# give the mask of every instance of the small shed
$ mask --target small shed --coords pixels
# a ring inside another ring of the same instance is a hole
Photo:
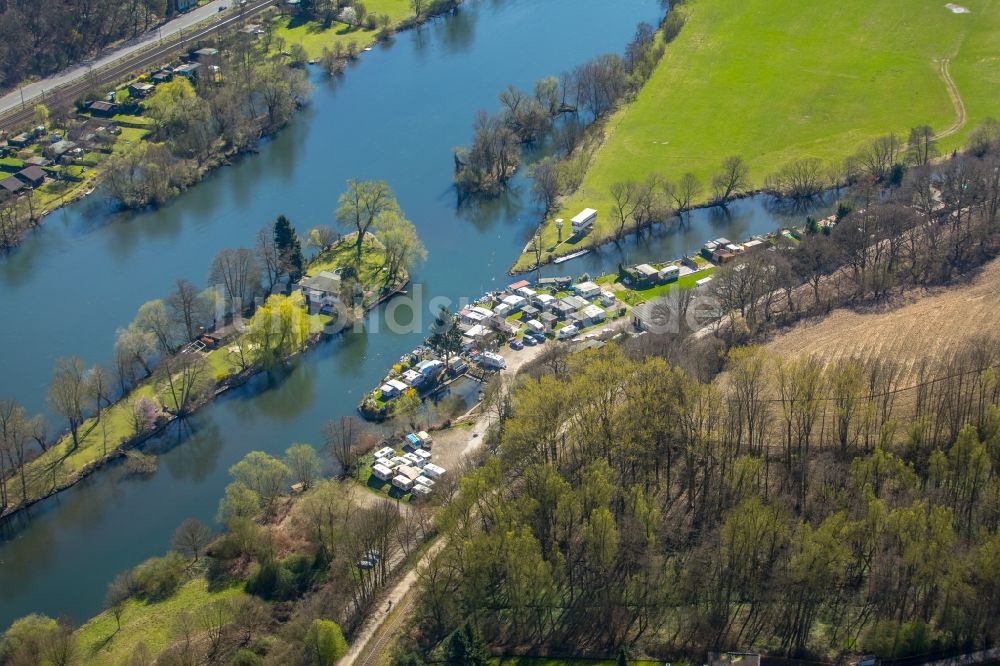
[[[138,82],[129,85],[128,89],[130,97],[139,98],[144,98],[154,92],[155,86],[152,84],[142,82]]]
[[[553,305],[551,313],[559,319],[565,319],[568,317],[578,309],[574,306],[565,302],[564,300],[560,300]]]
[[[649,283],[657,281],[659,277],[659,271],[651,265],[643,263],[635,266],[635,271],[640,280]]]
[[[28,166],[17,173],[16,177],[29,187],[34,188],[40,187],[44,183],[46,176],[46,172],[38,166]]]
[[[551,313],[547,312],[542,312],[538,318],[545,328],[548,331],[552,330],[558,322],[558,318]]]
[[[0,192],[7,195],[14,195],[21,191],[25,186],[24,182],[23,182],[14,175],[0,181]]]
[[[590,305],[589,301],[579,296],[571,295],[561,299],[563,303],[567,304],[574,308],[574,310],[579,310]]]
[[[530,281],[522,279],[513,283],[508,286],[508,290],[513,293],[517,293],[519,289],[526,288],[530,286]]]
[[[595,305],[589,305],[580,311],[588,325],[596,324],[602,322],[606,319],[606,313],[604,309]]]
[[[98,100],[90,103],[87,107],[91,114],[98,117],[113,117],[118,111],[118,105],[114,103],[103,100]]]

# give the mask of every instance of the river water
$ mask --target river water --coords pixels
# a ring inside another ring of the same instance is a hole
[[[278,454],[295,442],[318,442],[324,421],[353,411],[358,401],[400,354],[418,345],[434,311],[429,297],[472,298],[508,283],[505,272],[533,232],[539,213],[528,201],[526,183],[518,178],[507,197],[458,210],[451,186],[451,148],[469,141],[474,112],[498,108],[497,93],[509,83],[527,88],[537,79],[566,70],[600,53],[621,52],[639,21],[657,22],[663,9],[659,0],[472,0],[455,14],[401,35],[368,53],[339,80],[331,82],[315,71],[313,102],[257,154],[213,173],[207,180],[158,210],[118,214],[97,196],[52,214],[13,256],[0,260],[0,299],[5,313],[0,331],[0,396],[15,396],[32,411],[45,411],[45,393],[55,357],[76,354],[90,362],[108,362],[117,328],[128,324],[141,302],[167,294],[177,276],[204,284],[210,260],[221,247],[252,246],[256,229],[283,213],[303,232],[315,224],[331,223],[337,196],[348,178],[383,178],[391,184],[430,252],[427,263],[416,271],[410,297],[423,297],[415,309],[399,298],[369,314],[364,328],[324,342],[277,376],[261,376],[222,397],[150,445],[161,454],[159,470],[148,478],[126,478],[114,467],[41,504],[3,528],[0,544],[0,628],[29,611],[84,619],[99,610],[106,585],[116,573],[166,549],[174,527],[191,515],[211,523],[231,465],[252,449]],[[675,258],[717,235],[738,239],[804,218],[802,211],[774,211],[761,197],[735,203],[728,211],[695,211],[684,221],[546,270],[546,274],[613,271],[619,262]],[[387,324],[387,316],[414,324],[403,330]]]

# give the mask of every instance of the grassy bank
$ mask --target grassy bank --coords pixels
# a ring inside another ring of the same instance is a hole
[[[158,655],[176,635],[178,624],[184,613],[198,618],[216,602],[245,595],[242,586],[229,588],[218,591],[210,591],[206,579],[199,576],[184,584],[175,594],[160,602],[149,602],[133,598],[127,601],[121,617],[121,627],[119,631],[114,616],[107,610],[93,618],[76,631],[81,655],[86,663],[99,664],[125,664],[140,643],[144,644],[150,655]]]
[[[758,188],[768,175],[796,158],[812,157],[837,164],[872,139],[892,131],[906,137],[910,128],[924,123],[941,132],[956,121],[956,111],[941,73],[941,59],[950,58],[949,68],[969,115],[963,127],[939,143],[944,151],[959,145],[980,120],[1000,113],[1000,4],[995,0],[960,2],[971,12],[956,15],[934,0],[896,0],[799,3],[794,0],[694,0],[679,9],[687,14],[687,23],[637,98],[608,121],[602,146],[596,150],[582,185],[542,227],[545,251],[563,255],[607,239],[615,226],[609,189],[614,182],[643,179],[654,170],[673,182],[690,170],[706,185],[727,155],[741,154],[749,165],[752,185]],[[556,245],[555,218],[569,219],[585,206],[599,209],[598,224],[581,243]],[[535,259],[522,254],[514,269],[527,270]]]
[[[100,420],[95,416],[86,420],[79,428],[79,444],[75,448],[69,433],[63,435],[43,453],[24,466],[25,492],[22,491],[20,472],[16,471],[8,480],[9,506],[0,513],[0,517],[5,517],[28,505],[69,487],[125,450],[139,443],[155,430],[137,432],[133,415],[134,402],[147,397],[162,409],[159,427],[175,417],[162,407],[171,405],[170,392],[162,377],[155,374],[130,391],[129,395],[102,410]],[[202,380],[205,399],[189,408],[194,409],[211,400],[214,395],[241,381],[261,368],[255,366],[244,370],[232,340],[217,348],[204,352],[208,368]],[[386,285],[381,266],[383,246],[377,239],[367,235],[358,273],[364,292],[364,308],[370,308],[402,287],[408,279],[407,275],[400,276],[394,284]],[[316,258],[307,269],[309,275],[354,263],[353,235],[349,235],[336,245]],[[303,309],[302,316],[307,318],[309,336],[306,345],[318,339],[320,331],[333,320],[328,315],[307,314]]]
[[[310,58],[320,58],[324,48],[333,49],[338,43],[346,48],[352,41],[361,50],[377,41],[378,28],[369,30],[362,27],[352,26],[335,21],[328,27],[317,21],[304,21],[292,16],[280,16],[274,20],[273,37],[280,39],[283,50],[287,50],[293,45],[298,44],[303,47]],[[388,15],[394,28],[403,20],[413,17],[410,0],[371,0],[365,4],[369,13],[377,16]]]

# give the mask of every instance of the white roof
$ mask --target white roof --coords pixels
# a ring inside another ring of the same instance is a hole
[[[680,267],[675,265],[670,265],[664,267],[661,271],[661,273],[671,273],[680,271]]]
[[[373,471],[384,477],[390,477],[392,474],[392,469],[389,467],[381,464],[377,464],[372,467]]]
[[[466,336],[471,338],[475,338],[483,336],[489,333],[490,329],[481,325],[477,324],[472,327],[466,332]]]
[[[606,316],[605,311],[601,308],[595,305],[589,305],[582,310],[582,313],[588,318],[592,318]]]
[[[538,294],[534,297],[536,301],[544,303],[549,303],[555,301],[555,297],[549,294]]]
[[[587,292],[596,290],[600,290],[600,287],[595,283],[591,281],[586,281],[574,285],[573,289],[577,291],[583,291]]]
[[[650,275],[658,273],[657,269],[648,264],[640,264],[635,267],[635,270],[646,275]]]
[[[522,287],[516,290],[517,294],[526,298],[530,298],[535,296],[537,292],[533,289],[529,287]]]
[[[711,276],[707,276],[709,277],[702,278],[696,281],[696,285],[698,286],[702,286],[711,282],[712,278]]]
[[[388,385],[394,388],[399,391],[404,391],[409,388],[406,384],[401,381],[396,379],[392,379],[387,382]]]
[[[424,473],[433,477],[438,477],[442,476],[446,473],[445,469],[437,465],[432,463],[428,463],[424,468]]]
[[[469,311],[478,313],[486,317],[491,317],[493,314],[493,312],[487,308],[479,306],[475,306],[469,309],[471,310]]]
[[[516,295],[511,295],[504,298],[502,302],[512,307],[519,307],[523,305],[527,300],[522,296]]]
[[[597,210],[590,208],[585,208],[579,213],[571,219],[571,222],[575,224],[579,224],[584,222],[597,214]]]

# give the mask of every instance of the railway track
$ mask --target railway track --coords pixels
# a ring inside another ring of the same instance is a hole
[[[9,131],[28,127],[32,123],[35,104],[44,103],[53,113],[61,113],[69,110],[80,95],[97,86],[117,83],[140,71],[162,64],[174,57],[178,52],[212,34],[234,26],[251,16],[274,4],[277,0],[260,0],[231,15],[204,27],[196,27],[189,33],[165,41],[139,53],[123,56],[122,60],[86,74],[55,89],[25,100],[22,106],[8,111],[0,115],[0,129]]]

